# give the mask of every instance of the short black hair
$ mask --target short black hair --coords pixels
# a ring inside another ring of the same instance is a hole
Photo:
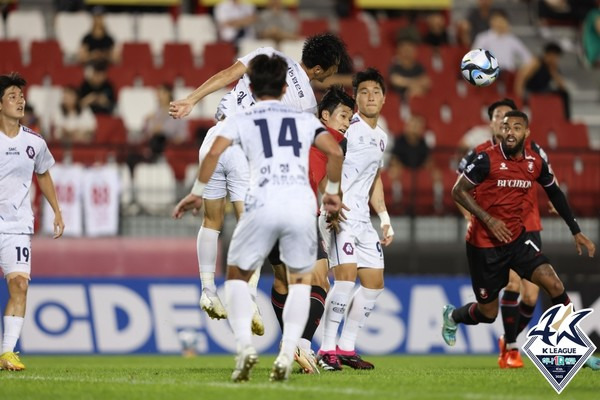
[[[513,110],[508,112],[504,115],[504,118],[511,117],[522,118],[525,122],[525,126],[528,127],[529,125],[529,120],[528,116],[524,112],[517,110]]]
[[[557,43],[553,42],[548,42],[544,47],[544,53],[550,53],[560,55],[562,55],[563,51],[561,47]]]
[[[313,35],[305,40],[302,51],[302,63],[309,69],[319,65],[326,70],[337,64],[339,72],[352,72],[352,61],[347,51],[345,43],[336,35],[328,33]]]
[[[497,101],[493,103],[489,106],[487,111],[489,119],[492,120],[493,112],[494,114],[495,109],[501,106],[507,106],[513,110],[517,110],[518,108],[513,100],[509,98],[504,98],[504,99]]]
[[[509,21],[508,13],[503,9],[492,9],[490,13],[489,18],[490,18],[496,15],[503,17],[505,20]]]
[[[251,85],[251,89],[254,95],[259,98],[264,96],[277,97],[281,96],[283,89],[286,84],[287,71],[288,67],[287,62],[281,57],[275,54],[269,56],[262,54],[253,58],[249,63],[247,72]]]
[[[348,94],[344,90],[342,86],[333,85],[335,86],[331,86],[323,96],[318,106],[318,117],[321,118],[323,111],[327,110],[331,114],[340,104],[347,106],[352,110],[354,110],[355,104],[355,100]]]
[[[17,72],[11,72],[7,74],[0,75],[0,98],[4,96],[5,92],[9,87],[16,86],[22,89],[27,83],[25,79]]]
[[[356,96],[359,84],[366,81],[373,81],[379,84],[382,90],[383,94],[385,94],[386,90],[383,76],[380,73],[377,69],[370,67],[363,71],[359,71],[354,75],[352,84],[354,92],[354,96]]]

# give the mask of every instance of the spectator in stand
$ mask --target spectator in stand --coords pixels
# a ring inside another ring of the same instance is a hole
[[[409,39],[402,39],[397,43],[396,54],[389,70],[389,78],[392,88],[397,91],[404,100],[407,100],[414,96],[422,96],[430,89],[431,81],[423,65],[417,61],[416,55],[417,50],[416,41]]]
[[[579,25],[584,19],[588,12],[598,5],[596,0],[542,0],[538,2],[538,13],[541,25],[548,25],[552,22],[561,22],[567,25]]]
[[[459,22],[459,30],[464,30],[470,34],[470,40],[462,44],[469,45],[479,33],[486,31],[490,29],[490,24],[489,22],[491,14],[499,8],[493,6],[493,0],[478,0],[477,6],[470,9],[466,19]]]
[[[254,24],[256,21],[256,14],[254,5],[246,3],[241,0],[223,0],[214,7],[214,17],[217,24],[220,39],[229,42],[236,44],[240,39],[247,38],[255,38]]]
[[[600,59],[600,8],[596,8],[588,13],[584,21],[582,29],[582,34],[583,54],[586,62],[593,66],[598,66]]]
[[[438,47],[444,45],[448,45],[449,43],[448,35],[446,29],[446,22],[445,18],[443,14],[439,12],[434,12],[429,14],[426,18],[427,28],[427,33],[422,37],[422,42],[431,46]]]
[[[526,65],[531,62],[532,56],[530,52],[520,39],[516,35],[511,32],[511,26],[506,13],[501,10],[495,10],[491,13],[490,22],[490,29],[477,35],[473,44],[472,48],[483,48],[491,51],[497,59],[502,71],[506,71],[514,73],[522,66]]]
[[[68,86],[63,89],[62,101],[59,108],[52,117],[52,125],[54,129],[54,138],[57,140],[70,143],[92,143],[96,125],[96,119],[89,107],[82,108],[79,102],[77,90],[75,87]]]
[[[570,100],[564,78],[559,69],[559,63],[563,52],[560,46],[555,43],[548,43],[544,48],[543,56],[533,59],[531,63],[518,72],[515,84],[515,95],[522,99],[526,93],[549,93],[559,95],[563,101],[565,117],[570,120]]]
[[[156,92],[158,103],[158,109],[146,117],[145,123],[143,129],[143,135],[145,140],[149,140],[156,136],[164,136],[167,143],[180,144],[188,140],[188,125],[186,120],[180,119],[174,119],[169,116],[169,103],[173,100],[172,87],[167,84],[162,84],[157,87]]]
[[[104,18],[102,13],[98,12],[94,14],[92,27],[90,32],[83,37],[78,56],[80,63],[87,65],[96,62],[114,63],[117,59],[114,40],[107,31],[104,22]]]
[[[299,26],[299,19],[294,15],[282,4],[282,0],[269,0],[266,8],[258,13],[257,21],[255,26],[257,35],[260,39],[271,39],[278,43],[284,40],[293,40],[298,38]]]
[[[83,109],[89,107],[94,114],[111,114],[115,106],[116,102],[115,92],[112,84],[108,81],[107,70],[108,66],[106,62],[94,62],[92,65],[79,89],[80,107]]]

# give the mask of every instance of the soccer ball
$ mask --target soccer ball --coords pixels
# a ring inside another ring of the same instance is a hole
[[[462,75],[466,81],[475,86],[487,86],[491,84],[495,81],[499,74],[500,69],[497,60],[490,51],[483,49],[475,49],[470,51],[462,58],[461,65],[461,69]]]

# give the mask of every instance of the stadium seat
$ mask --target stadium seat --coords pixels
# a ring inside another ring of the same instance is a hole
[[[97,164],[104,164],[107,162],[108,156],[111,151],[110,149],[104,146],[88,145],[76,145],[71,147],[71,152],[72,162],[82,164],[86,166],[91,166]]]
[[[455,96],[449,96],[447,100],[452,114],[452,123],[464,129],[463,133],[471,127],[488,122],[482,118],[482,111],[484,107],[484,102],[482,98],[475,94],[474,95],[468,96],[464,98],[460,98]]]
[[[173,91],[173,97],[176,99],[182,99],[186,97],[196,89],[195,87],[187,86],[185,87],[175,87]],[[197,119],[198,118],[206,118],[202,111],[203,105],[202,101],[194,107],[190,113],[187,118]],[[208,118],[214,119],[214,115],[216,111],[216,105],[211,114]]]
[[[436,69],[434,65],[434,51],[432,47],[427,45],[419,45],[417,48],[417,59],[419,63],[421,63],[426,70],[429,75],[436,72],[441,72]]]
[[[200,144],[203,140],[206,133],[216,123],[214,118],[196,118],[192,119],[188,119],[188,131],[190,135],[190,140],[192,143],[196,143]]]
[[[40,120],[40,126],[43,134],[49,135],[51,127],[51,119],[55,112],[57,111],[62,99],[62,88],[57,86],[45,86],[33,85],[29,87],[27,94],[27,100],[34,108]]]
[[[451,98],[456,98],[457,94],[457,79],[452,78],[450,75],[443,72],[430,72],[429,75],[431,82],[431,87],[429,92],[426,97],[439,99],[437,100],[442,101],[446,101]]]
[[[96,117],[97,128],[96,126],[95,143],[98,144],[108,144],[123,145],[127,143],[127,131],[121,118],[109,115],[97,114]]]
[[[128,86],[133,86],[135,81],[136,74],[136,70],[134,68],[130,68],[123,66],[114,66],[114,65],[109,68],[107,73],[109,82],[112,84],[117,96],[122,88]]]
[[[440,115],[441,99],[436,97],[428,96],[420,96],[418,97],[414,96],[409,101],[410,113],[422,116],[428,121],[438,121],[441,119]]]
[[[133,187],[135,198],[138,204],[147,212],[154,215],[168,214],[175,202],[176,198],[176,180],[173,171],[167,162],[159,162],[154,164],[142,163],[136,165],[133,172]]]
[[[225,42],[217,42],[215,43],[207,43],[205,46],[203,56],[203,66],[213,68],[217,71],[227,68],[235,62],[236,54],[235,47],[231,43]]]
[[[46,74],[43,68],[37,65],[28,65],[30,66],[25,66],[20,69],[9,69],[8,71],[12,70],[16,70],[20,72],[22,76],[26,79],[28,85],[42,85],[44,82],[44,78]],[[25,92],[27,92],[27,85],[25,88]]]
[[[300,35],[304,37],[312,36],[317,34],[326,33],[330,31],[329,26],[329,21],[325,18],[319,18],[315,19],[301,19],[300,24]]]
[[[10,12],[9,11],[6,22],[7,39],[14,39],[19,41],[24,55],[24,63],[27,64],[29,60],[30,44],[34,40],[42,41],[47,39],[46,25],[43,14],[40,10],[29,10],[27,11],[15,10]]]
[[[67,59],[73,61],[77,59],[78,52],[84,36],[91,31],[92,25],[92,18],[89,12],[58,12],[56,15],[54,24],[55,34],[57,40],[63,52]]]
[[[157,109],[158,107],[155,89],[150,87],[125,87],[121,89],[117,103],[118,112],[122,119],[128,131],[134,135],[141,132],[146,117]]]
[[[344,18],[339,21],[339,36],[346,44],[349,51],[352,52],[367,47],[373,47],[373,43],[371,43],[370,38],[371,36],[365,23],[361,20],[357,18]]]
[[[134,43],[128,42],[123,44],[121,60],[121,66],[135,71],[136,74],[140,74],[143,69],[150,68],[154,68],[154,63],[149,43]]]
[[[448,76],[448,80],[452,75],[457,79],[461,76],[460,67],[461,62],[462,58],[467,51],[464,47],[458,46],[439,46],[439,54],[442,60],[444,73]]]
[[[299,39],[297,40],[286,40],[281,42],[279,46],[279,50],[294,60],[300,62],[302,58],[302,52],[304,44],[304,40]]]
[[[176,24],[178,41],[181,43],[185,43],[190,45],[193,53],[196,58],[202,58],[206,43],[207,44],[214,43],[218,41],[217,31],[215,24],[211,16],[207,14],[183,14],[178,17]]]
[[[378,24],[379,26],[380,46],[391,47],[389,48],[395,49],[396,48],[398,33],[400,29],[409,26],[409,21],[405,18],[392,18],[380,20]]]
[[[220,89],[210,94],[201,100],[197,106],[201,110],[197,117],[202,118],[213,118],[220,102],[224,95],[228,93],[228,89]]]
[[[51,75],[56,71],[62,69],[63,65],[63,58],[59,44],[56,40],[47,40],[45,41],[33,41],[31,44],[31,60],[30,65],[36,66],[42,68],[47,73]]]
[[[115,44],[119,49],[122,43],[135,41],[135,33],[134,29],[135,25],[135,19],[132,13],[121,12],[123,13],[108,13],[104,14],[104,21],[107,31],[111,36],[115,42]]]
[[[193,186],[194,182],[197,178],[198,170],[199,167],[198,162],[193,162],[195,163],[191,163],[186,167],[183,182],[185,189],[188,190]]]
[[[147,68],[141,71],[140,72],[140,76],[143,82],[144,86],[148,86],[155,87],[162,84],[167,84],[171,85],[178,75],[177,71],[172,68],[160,67],[162,68]]]
[[[388,71],[394,56],[394,48],[381,46],[377,47],[366,47],[358,49],[354,49],[348,53],[352,58],[354,66],[354,70],[360,70],[369,67],[374,67],[387,79],[388,75]]]
[[[218,71],[211,66],[204,66],[204,67],[185,70],[181,71],[181,76],[183,79],[185,85],[191,87],[195,88],[199,86],[212,76]]]
[[[84,72],[83,68],[79,65],[68,65],[66,66],[62,66],[54,70],[51,75],[52,84],[58,86],[72,86],[78,88],[82,83],[84,79]]]
[[[120,202],[121,206],[126,206],[132,203],[133,199],[132,182],[132,178],[130,169],[128,165],[122,163],[118,164],[119,176],[120,187],[121,191],[120,198]]]
[[[3,40],[6,36],[5,30],[5,26],[4,19],[2,18],[0,18],[0,40]]]
[[[381,114],[385,117],[388,127],[389,131],[388,133],[393,136],[397,136],[401,134],[403,129],[403,123],[401,119],[401,103],[399,95],[396,92],[390,91],[386,93],[386,101],[382,109]]]
[[[162,67],[168,69],[174,70],[180,76],[184,75],[182,71],[193,69],[195,65],[191,47],[188,43],[165,43],[163,53],[163,62]]]
[[[0,40],[0,53],[2,56],[0,59],[0,66],[3,71],[20,71],[23,66],[20,42],[16,40]]]
[[[250,53],[258,48],[267,47],[276,48],[276,41],[269,39],[253,39],[247,38],[249,39],[244,39],[240,40],[238,47],[237,58],[242,57]]]
[[[198,150],[196,147],[186,146],[169,146],[165,151],[165,156],[174,173],[177,180],[183,182],[186,174],[186,171],[189,165],[194,165],[198,166]]]
[[[545,119],[549,122],[557,122],[561,123],[566,120],[562,100],[558,95],[544,94],[531,94],[528,99],[528,102],[530,110],[530,117],[532,121],[540,118]]]
[[[138,41],[149,43],[153,56],[156,58],[162,57],[162,53],[165,43],[175,42],[175,33],[174,24],[171,16],[167,13],[156,14],[152,13],[143,13],[138,16]]]

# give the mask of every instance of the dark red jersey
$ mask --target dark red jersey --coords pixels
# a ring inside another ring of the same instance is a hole
[[[327,156],[313,145],[310,149],[309,156],[309,178],[310,184],[316,196],[318,197],[318,187],[320,182],[326,175]],[[344,154],[346,153],[346,139],[343,134],[338,131],[331,128],[327,127],[328,132],[340,143]]]
[[[500,145],[495,145],[488,148],[476,156],[473,162],[466,166],[463,175],[476,186],[473,196],[478,204],[492,216],[503,221],[512,233],[512,240],[516,239],[525,227],[524,211],[531,210],[528,200],[535,185],[535,181],[546,187],[552,185],[555,179],[547,163],[539,154],[532,152],[530,146],[526,146],[524,156],[515,160],[506,157]],[[487,229],[485,225],[474,216],[472,216],[466,238],[469,243],[477,247],[496,247],[504,244],[497,240]]]
[[[523,217],[526,231],[531,232],[542,230],[541,220],[538,205],[537,185],[534,185],[529,192],[524,204]],[[460,162],[457,171],[458,173],[462,173],[466,167],[468,165],[473,162],[477,155],[495,144],[491,139],[482,143],[467,153]],[[525,149],[526,153],[531,154],[535,153],[541,157],[550,165],[547,155],[541,147],[534,142],[526,138],[525,145]]]

